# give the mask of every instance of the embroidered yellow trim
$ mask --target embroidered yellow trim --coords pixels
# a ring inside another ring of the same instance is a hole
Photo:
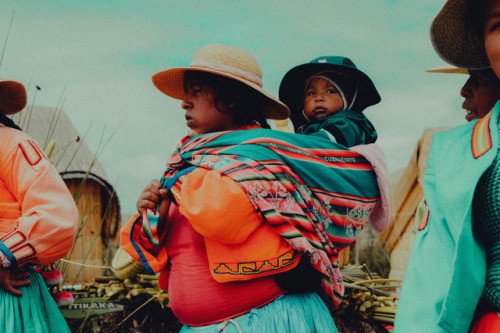
[[[271,260],[267,260],[258,262],[251,262],[234,264],[224,263],[219,264],[213,273],[220,274],[243,275],[249,275],[258,274],[266,272],[280,269],[284,267],[288,266],[294,262],[293,255],[293,251],[290,251],[277,258]]]

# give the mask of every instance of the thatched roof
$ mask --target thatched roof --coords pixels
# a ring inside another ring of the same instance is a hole
[[[121,218],[120,209],[120,203],[117,195],[113,187],[109,182],[105,170],[94,157],[94,153],[87,147],[83,139],[76,130],[68,117],[63,110],[47,107],[36,107],[27,106],[24,110],[10,117],[18,125],[35,140],[39,143],[44,151],[53,139],[55,146],[50,158],[58,170],[62,178],[66,181],[83,181],[88,173],[88,180],[94,181],[100,185],[102,193],[99,200],[104,200],[103,205],[107,205],[109,198],[113,198],[110,208],[110,221],[111,225],[120,225]],[[107,230],[105,226],[102,228]]]
[[[55,140],[56,145],[50,158],[57,168],[63,179],[83,179],[89,168],[92,164],[90,171],[89,178],[98,182],[107,189],[110,193],[113,192],[113,188],[109,182],[105,171],[96,159],[92,165],[94,156],[76,130],[67,116],[62,110],[48,107],[34,107],[28,106],[21,112],[12,116],[13,121],[18,125],[41,145],[42,149],[45,149],[51,140]]]

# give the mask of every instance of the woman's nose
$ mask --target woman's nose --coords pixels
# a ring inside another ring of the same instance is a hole
[[[189,103],[185,98],[183,101],[182,99],[181,107],[186,110],[190,108],[191,107],[191,103]]]
[[[469,89],[467,89],[465,85],[461,88],[460,93],[460,95],[465,98],[466,97],[470,97],[470,93]]]
[[[463,87],[462,87],[460,91],[460,95],[465,98],[466,97],[470,97],[472,93],[471,85],[469,80],[467,80]]]

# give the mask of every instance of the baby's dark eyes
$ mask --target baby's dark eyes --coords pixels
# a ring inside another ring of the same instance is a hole
[[[328,89],[323,93],[328,94],[335,94],[339,92],[335,89]],[[317,92],[312,90],[308,91],[306,91],[305,96],[313,96],[317,94]]]
[[[500,20],[496,20],[498,21],[485,25],[487,26],[487,30],[485,30],[489,33],[491,33],[499,29],[500,27]]]
[[[492,31],[496,30],[500,28],[500,21],[498,22],[497,22],[494,24],[493,25],[491,29],[491,31]]]

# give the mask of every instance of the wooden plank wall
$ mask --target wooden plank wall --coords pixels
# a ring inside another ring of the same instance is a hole
[[[397,245],[402,236],[413,223],[416,209],[423,196],[423,190],[418,181],[418,165],[417,161],[418,147],[413,154],[408,165],[391,195],[391,214],[389,226],[385,231],[380,234],[380,242],[386,245],[388,252],[391,253]]]
[[[415,213],[418,206],[424,195],[423,190],[423,181],[434,134],[443,131],[447,130],[447,128],[438,128],[434,129],[427,129],[423,134],[414,151],[406,169],[392,192],[390,197],[391,203],[391,216],[389,226],[384,232],[380,234],[380,242],[386,245],[389,254],[397,247],[398,243],[404,234],[411,229],[414,222]]]
[[[70,257],[66,258],[70,261],[86,265],[99,266],[105,266],[103,259],[106,246],[112,246],[118,242],[118,234],[108,240],[108,244],[103,244],[103,240],[101,236],[101,227],[102,217],[106,209],[108,202],[104,202],[101,193],[103,187],[97,182],[92,180],[88,180],[85,185],[83,192],[77,204],[79,215],[79,223],[84,225],[74,246]],[[94,277],[103,275],[105,269],[80,266],[76,264],[69,264],[65,276],[67,283],[73,283],[92,282]],[[76,192],[81,182],[80,179],[65,181],[72,194]],[[111,223],[115,223],[112,214],[109,212],[105,218],[106,222],[102,224],[109,228]],[[113,210],[108,211],[113,213]]]
[[[391,266],[389,277],[395,279],[403,279],[410,254],[412,245],[416,232],[415,214],[419,204],[424,196],[423,185],[425,172],[434,134],[447,129],[439,128],[437,129],[429,129],[424,132],[409,162],[407,167],[391,193],[391,215],[389,227],[385,232],[381,233],[379,239],[382,245],[385,246],[390,256]]]

